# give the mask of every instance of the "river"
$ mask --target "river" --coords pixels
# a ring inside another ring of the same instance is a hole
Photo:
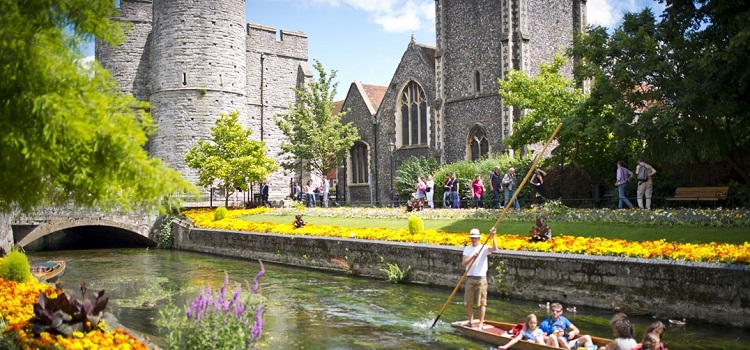
[[[449,322],[467,318],[460,290],[433,329],[429,328],[452,291],[448,289],[413,285],[394,284],[378,280],[348,276],[338,272],[325,272],[265,263],[266,274],[261,278],[259,292],[266,297],[266,323],[260,349],[495,349],[489,344],[473,340],[451,329]],[[197,296],[202,285],[221,286],[226,272],[232,282],[252,282],[260,267],[258,262],[187,252],[139,248],[135,249],[112,249],[52,251],[28,253],[31,263],[47,260],[67,260],[67,269],[61,280],[67,292],[80,296],[79,285],[86,281],[91,291],[105,290],[110,299],[107,310],[115,315],[123,325],[144,335],[155,344],[164,346],[164,341],[155,324],[160,308],[166,305],[170,298],[178,305],[183,305]],[[665,340],[672,350],[689,349],[750,349],[750,331],[688,322],[683,326],[668,325]],[[547,301],[506,300],[491,294],[486,319],[521,323],[527,314],[534,313],[542,320],[547,312],[538,305]],[[585,333],[611,338],[610,311],[576,306],[576,313],[564,314]],[[639,341],[646,326],[655,320],[648,316],[630,316],[636,325],[636,335]]]

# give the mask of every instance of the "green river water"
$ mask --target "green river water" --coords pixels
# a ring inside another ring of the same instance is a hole
[[[461,292],[457,293],[435,327],[430,328],[437,314],[451,293],[450,289],[388,283],[384,281],[348,276],[342,273],[318,271],[265,263],[266,273],[260,282],[259,292],[266,297],[266,323],[260,349],[495,349],[489,344],[473,340],[453,330],[448,323],[466,318]],[[222,286],[225,271],[232,282],[252,282],[260,267],[257,261],[246,261],[198,253],[149,249],[103,249],[36,252],[28,254],[32,263],[47,260],[67,260],[67,269],[61,281],[68,292],[80,295],[80,282],[87,282],[91,291],[104,289],[111,298],[107,310],[115,315],[123,325],[142,334],[157,345],[165,345],[154,322],[159,316],[159,308],[167,304],[170,297],[178,305],[183,305],[197,296],[202,285]],[[685,326],[668,326],[665,339],[671,350],[690,349],[750,349],[750,331],[700,324],[688,321]],[[486,319],[521,323],[527,314],[534,313],[542,320],[546,315],[546,310],[540,309],[539,304],[547,301],[506,300],[491,294]],[[565,313],[584,333],[610,338],[612,334],[608,322],[613,312],[577,306],[577,314]],[[636,325],[637,339],[641,338],[645,328],[654,318],[631,316]]]

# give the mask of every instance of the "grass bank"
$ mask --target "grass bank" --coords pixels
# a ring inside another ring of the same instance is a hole
[[[669,242],[686,243],[708,243],[715,242],[719,243],[742,244],[750,239],[750,229],[743,227],[704,227],[682,226],[640,225],[620,225],[593,223],[586,223],[554,222],[550,221],[546,223],[551,228],[553,235],[563,235],[593,238],[620,239],[631,241],[650,241],[664,239]],[[303,214],[303,219],[308,223],[316,225],[325,225],[356,228],[368,228],[379,227],[391,229],[407,229],[407,221],[402,218],[374,218],[328,217]],[[467,232],[472,228],[478,228],[486,233],[496,220],[484,219],[464,218],[466,219],[425,219],[425,229],[432,229],[447,232]],[[501,222],[498,228],[498,234],[527,234],[535,222]],[[242,217],[242,220],[253,222],[290,223],[294,221],[294,215],[280,215],[260,214]]]

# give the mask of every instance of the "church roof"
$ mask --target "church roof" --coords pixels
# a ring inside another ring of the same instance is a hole
[[[332,107],[331,114],[334,115],[335,115],[341,112],[343,105],[345,100],[338,100],[340,101],[336,101],[332,102]]]
[[[421,44],[417,44],[422,50],[428,58],[430,63],[434,66],[435,58],[436,47],[434,46],[427,45]]]
[[[363,97],[367,99],[370,103],[376,112],[383,100],[385,94],[387,90],[387,86],[383,86],[367,84],[361,84]]]

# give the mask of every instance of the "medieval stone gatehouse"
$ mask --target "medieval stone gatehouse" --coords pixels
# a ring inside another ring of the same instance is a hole
[[[221,112],[239,110],[241,125],[254,131],[252,137],[265,142],[271,157],[278,158],[279,148],[284,139],[273,120],[274,115],[287,112],[289,106],[297,101],[292,88],[300,88],[312,77],[308,64],[308,40],[305,33],[281,30],[277,41],[277,31],[273,28],[255,24],[245,24],[245,0],[240,0],[120,0],[121,17],[114,20],[130,23],[125,44],[113,49],[106,45],[96,44],[96,59],[111,72],[124,92],[133,94],[138,100],[150,102],[152,115],[159,129],[149,142],[149,152],[181,172],[191,181],[197,182],[197,173],[185,165],[184,156],[198,140],[210,138],[210,130]],[[295,175],[279,170],[268,179],[271,199],[280,199],[289,195],[289,181]]]

